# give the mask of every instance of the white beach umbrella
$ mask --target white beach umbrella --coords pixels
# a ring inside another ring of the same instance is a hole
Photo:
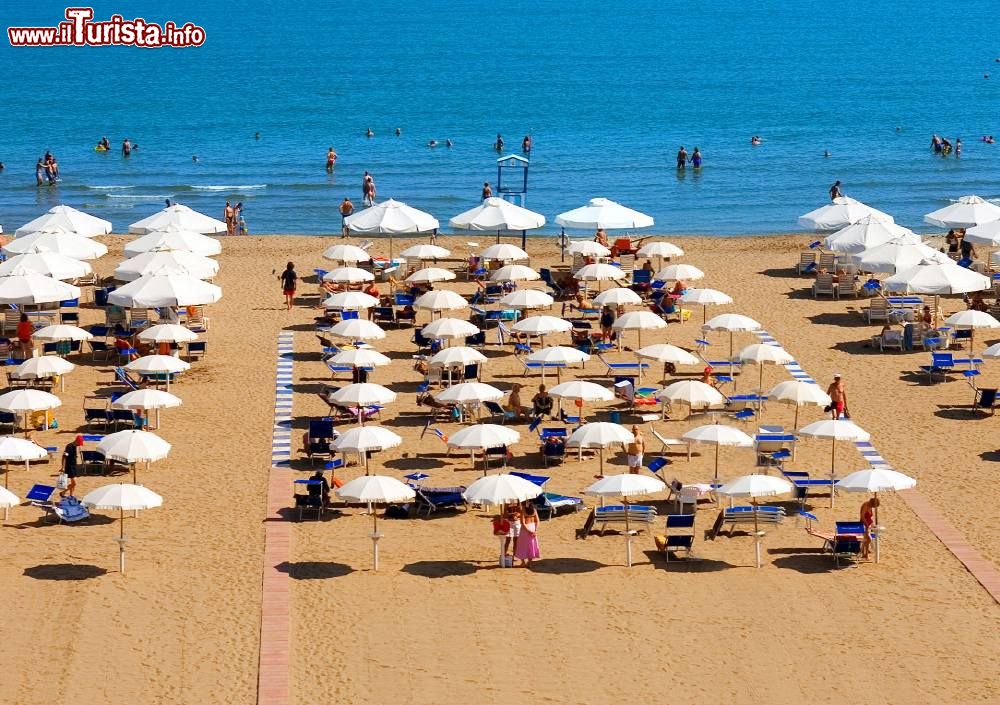
[[[641,339],[641,334],[643,330],[653,330],[667,328],[667,323],[660,316],[650,311],[632,311],[624,314],[616,318],[612,326],[613,330],[617,331],[621,333],[625,331],[634,330],[637,332],[638,340],[638,346],[642,346]]]
[[[701,363],[701,360],[686,350],[670,344],[655,344],[641,348],[636,351],[636,355],[640,360],[645,359],[660,362],[664,365],[663,377],[667,378],[667,364],[678,365],[696,365]]]
[[[667,386],[656,394],[656,398],[660,401],[685,405],[694,410],[721,406],[725,405],[725,397],[712,386],[697,380],[681,380]]]
[[[323,301],[323,306],[325,310],[344,311],[362,311],[373,307],[379,305],[379,299],[363,292],[357,291],[344,291],[332,294]]]
[[[472,450],[481,450],[509,446],[519,441],[521,435],[516,431],[505,426],[493,424],[475,424],[466,427],[449,436],[447,443],[449,448]]]
[[[161,274],[175,274],[192,277],[196,279],[210,279],[218,274],[220,264],[213,259],[181,250],[174,251],[153,251],[144,253],[123,261],[114,271],[114,278],[121,281],[132,281],[146,275]]]
[[[628,279],[629,275],[620,268],[609,264],[601,263],[596,263],[583,266],[572,276],[579,281],[619,281]]]
[[[452,366],[463,366],[471,364],[476,364],[487,360],[486,356],[477,350],[469,347],[461,346],[456,346],[442,349],[431,357],[428,361],[429,365]]]
[[[540,486],[520,477],[503,473],[504,474],[488,475],[478,479],[469,485],[463,492],[463,496],[468,503],[486,506],[501,506],[506,504],[524,502],[533,499],[542,493]]]
[[[545,292],[533,289],[519,289],[508,294],[501,298],[500,303],[505,307],[523,310],[538,309],[551,307],[554,302],[553,297]]]
[[[218,286],[190,276],[175,274],[162,274],[156,273],[143,276],[116,289],[109,294],[108,301],[112,304],[128,308],[153,308],[194,306],[211,304],[219,301],[222,296],[222,289]]]
[[[44,327],[35,332],[33,336],[35,340],[51,342],[68,341],[87,341],[92,339],[93,335],[88,331],[79,327],[65,324],[57,324]]]
[[[970,358],[974,345],[974,335],[976,329],[993,329],[1000,328],[1000,322],[993,316],[988,313],[976,310],[968,309],[951,315],[945,321],[946,324],[956,329],[970,331],[970,339],[969,344]]]
[[[135,430],[126,430],[107,435],[98,443],[97,450],[106,457],[131,465],[133,473],[133,482],[136,482],[136,463],[144,462],[148,470],[149,463],[164,459],[169,455],[172,445],[156,435],[147,431]]]
[[[521,248],[509,243],[498,243],[488,247],[482,252],[481,257],[484,260],[509,261],[516,261],[527,260],[529,257],[527,252]]]
[[[967,229],[965,234],[964,239],[972,243],[993,246],[1000,246],[1000,220],[995,220]]]
[[[59,377],[61,384],[61,390],[65,392],[64,376],[75,370],[75,365],[58,356],[49,355],[29,358],[15,368],[11,376],[17,379],[47,379]]]
[[[543,336],[558,333],[566,332],[572,329],[572,324],[564,319],[553,316],[543,315],[535,315],[517,321],[511,328],[515,332],[528,335],[539,336]]]
[[[342,266],[329,271],[323,275],[323,281],[335,283],[348,284],[354,284],[373,281],[375,276],[370,272],[357,267],[347,266]]]
[[[599,475],[604,476],[604,450],[614,445],[624,445],[632,442],[636,439],[631,432],[620,424],[607,422],[590,422],[575,429],[566,442],[566,448],[591,449],[599,449]]]
[[[153,389],[139,389],[125,394],[112,402],[112,409],[129,409],[135,411],[141,411],[156,410],[156,427],[160,427],[160,410],[166,408],[175,408],[181,406],[182,400],[169,392]]]
[[[710,305],[727,305],[733,303],[733,299],[725,293],[717,290],[706,288],[695,288],[685,290],[678,300],[678,303],[685,305],[700,305],[703,309],[703,323],[707,323],[707,307]]]
[[[330,396],[330,400],[336,404],[360,409],[371,406],[378,406],[394,402],[397,397],[396,393],[381,385],[370,383],[354,383],[339,389]],[[359,424],[364,426],[364,413],[358,413]]]
[[[522,250],[525,231],[543,227],[546,221],[544,216],[497,197],[492,197],[483,200],[481,204],[450,219],[449,224],[453,229],[479,231],[497,231],[497,244],[499,244],[500,232],[522,232]],[[509,259],[523,259],[523,256]]]
[[[345,264],[353,265],[363,262],[369,262],[372,256],[365,250],[355,245],[347,244],[337,244],[326,249],[321,255],[324,259]]]
[[[18,414],[22,414],[24,418],[24,428],[26,436],[29,429],[28,420],[28,414],[34,411],[47,411],[61,406],[61,401],[57,396],[40,390],[27,388],[29,389],[17,389],[0,395],[0,411]]]
[[[63,255],[45,251],[41,251],[21,255],[17,255],[0,264],[0,277],[9,276],[15,271],[27,271],[61,280],[75,279],[92,273],[93,269],[88,263]]]
[[[52,303],[80,297],[80,288],[52,278],[26,269],[22,266],[14,269],[6,276],[0,277],[0,303],[9,304],[33,304]]]
[[[389,199],[347,216],[344,220],[344,224],[351,233],[370,235],[390,235],[389,258],[393,257],[394,236],[405,234],[436,233],[439,226],[439,221],[430,214],[393,199]]]
[[[702,329],[708,331],[728,331],[730,340],[730,359],[734,356],[733,340],[733,336],[735,332],[748,332],[760,330],[761,326],[759,322],[747,316],[733,313],[727,313],[716,316],[709,320],[703,325]]]
[[[497,388],[490,385],[478,382],[464,382],[452,386],[435,395],[435,399],[440,402],[447,402],[459,404],[475,404],[487,401],[498,401],[504,397],[504,392]]]
[[[414,308],[422,310],[429,310],[433,312],[437,312],[449,310],[461,310],[469,307],[469,302],[455,291],[446,289],[428,291],[418,297],[414,302]]]
[[[447,339],[464,338],[479,333],[480,329],[468,321],[447,317],[441,318],[423,327],[421,330],[422,335],[430,339]]]
[[[837,488],[852,492],[873,493],[877,499],[879,493],[892,492],[910,489],[916,486],[916,480],[900,472],[886,468],[873,468],[853,472],[837,482]],[[880,537],[883,530],[878,517],[879,507],[877,503],[874,507],[874,528],[875,563],[880,563]]]
[[[376,324],[365,319],[358,318],[354,319],[342,320],[330,328],[329,334],[334,337],[353,341],[380,340],[385,338],[386,334],[384,330]]]
[[[685,255],[683,249],[673,243],[662,241],[655,241],[644,244],[636,253],[638,257],[657,257],[661,259],[679,257]]]
[[[827,438],[831,440],[831,469],[830,473],[831,481],[835,481],[836,441],[862,442],[870,440],[870,434],[859,427],[850,420],[842,419],[826,419],[809,424],[798,431],[800,435],[822,438]],[[836,495],[831,487],[831,509],[834,505]]]
[[[332,365],[337,365],[350,366],[356,368],[367,368],[391,365],[392,359],[371,348],[355,348],[341,351],[335,354],[329,361]]]
[[[26,471],[30,466],[30,461],[48,457],[48,451],[29,439],[23,439],[12,436],[0,436],[0,459],[6,464],[12,462],[24,462]],[[7,494],[0,493],[0,505],[4,510],[4,522],[8,519],[8,508],[19,505],[21,501],[6,489],[8,485],[9,469],[4,474],[4,487],[0,488]],[[10,502],[12,496],[14,501]]]
[[[38,231],[12,241],[3,246],[2,251],[8,255],[17,255],[37,253],[52,253],[80,260],[90,260],[99,258],[108,253],[108,248],[99,242],[70,233],[60,229],[50,229]]]
[[[1000,359],[1000,343],[995,343],[997,344],[992,345],[987,348],[980,354],[982,358],[995,359]]]
[[[21,499],[4,487],[0,489],[0,505],[4,510],[4,521],[6,521],[8,516],[8,510],[12,507],[17,506],[21,503]]]
[[[764,395],[763,382],[763,370],[765,365],[783,365],[794,361],[794,357],[780,346],[758,343],[744,347],[736,356],[740,361],[754,363],[759,367],[759,383],[758,387],[760,394]]]
[[[717,486],[719,479],[719,466],[720,446],[747,448],[754,446],[754,439],[739,429],[721,424],[710,424],[693,428],[682,435],[682,439],[690,444],[715,445],[714,481]]]
[[[516,264],[512,264],[500,268],[493,272],[490,277],[490,281],[499,282],[535,281],[540,279],[540,274],[533,269],[524,265]]]
[[[577,403],[582,422],[583,414],[583,405],[587,402],[604,402],[612,400],[614,396],[612,391],[607,388],[592,382],[581,380],[571,380],[556,385],[549,390],[551,396],[565,400],[572,400]]]
[[[597,257],[595,258],[608,257],[611,255],[611,251],[608,247],[593,240],[577,240],[571,242],[567,248],[567,253],[571,255],[580,255],[584,257]]]
[[[634,291],[630,289],[622,287],[616,287],[598,294],[593,300],[596,305],[603,306],[607,305],[615,307],[619,306],[638,305],[642,304],[642,298]]]
[[[364,503],[369,505],[405,503],[411,501],[416,497],[413,489],[396,479],[388,476],[372,475],[366,475],[353,479],[336,490],[339,497],[347,502]],[[373,510],[371,514],[373,518],[373,530],[371,534],[373,545],[373,570],[377,572],[379,564],[378,542],[382,537],[377,528],[377,512]]]
[[[196,333],[185,327],[177,324],[157,324],[140,332],[138,336],[140,341],[152,343],[183,343],[197,340],[198,337]]]
[[[65,205],[59,205],[52,208],[44,214],[20,227],[15,232],[15,237],[22,237],[35,232],[56,228],[62,229],[82,237],[91,237],[110,234],[112,230],[112,223]]]
[[[605,198],[592,198],[584,206],[562,213],[556,217],[556,223],[565,227],[581,229],[634,229],[650,227],[655,223],[652,217]]]
[[[840,229],[871,215],[892,222],[892,217],[852,198],[846,197],[838,197],[828,204],[809,212],[798,218],[798,223],[805,228],[824,231]]]
[[[200,256],[214,256],[220,254],[222,250],[221,243],[216,239],[205,235],[198,231],[194,231],[175,226],[167,226],[152,231],[126,244],[124,250],[125,256],[131,258],[150,251],[187,251]]]
[[[556,366],[557,379],[561,377],[561,366],[580,363],[581,365],[590,359],[590,355],[576,348],[564,346],[548,346],[532,352],[525,358],[527,362],[541,364],[542,381],[544,384],[546,364]]]
[[[379,426],[358,426],[343,433],[330,443],[330,450],[340,453],[351,453],[359,455],[362,459],[366,474],[368,474],[368,452],[377,451],[397,447],[402,444],[402,438],[392,431]]]
[[[704,278],[704,272],[693,265],[685,264],[671,264],[657,272],[654,276],[656,280],[665,282],[674,281],[696,281]]]
[[[133,223],[129,227],[129,233],[142,235],[171,228],[201,234],[223,234],[227,232],[226,223],[197,212],[186,206],[179,204],[173,204],[152,215]]]
[[[945,228],[972,228],[995,221],[1000,220],[1000,206],[974,195],[960,197],[957,201],[924,216],[924,222]]]
[[[940,252],[921,242],[914,243],[908,239],[894,239],[879,245],[865,250],[854,257],[855,262],[862,271],[871,272],[880,272],[892,274],[898,271],[909,269],[918,265],[923,261],[945,263],[949,261],[947,254]]]
[[[410,259],[429,260],[434,260],[446,258],[450,256],[450,250],[433,244],[418,244],[405,249],[401,252],[399,256]]]
[[[890,291],[903,291],[922,294],[941,295],[967,293],[989,289],[991,285],[989,278],[951,262],[943,263],[930,262],[925,260],[912,268],[900,271],[883,281],[883,286]]]
[[[899,240],[912,244],[919,244],[922,240],[911,231],[896,224],[873,215],[869,215],[852,224],[848,225],[825,238],[824,244],[826,248],[834,252],[850,254],[858,254],[867,249],[881,245],[894,240]]]
[[[126,365],[125,369],[136,373],[150,375],[166,375],[166,387],[169,391],[172,375],[189,370],[191,366],[189,363],[170,355],[161,355],[157,354],[144,356],[132,361]]]
[[[133,484],[120,483],[97,488],[83,497],[81,501],[87,507],[106,510],[110,509],[119,511],[120,534],[118,539],[120,563],[120,572],[124,574],[125,570],[125,545],[127,541],[124,531],[124,512],[146,510],[162,506],[162,497],[142,486]]]
[[[768,393],[768,398],[779,403],[795,406],[795,416],[793,429],[798,427],[799,408],[803,406],[811,406],[826,407],[832,403],[830,396],[816,383],[797,380],[792,380],[778,383]]]
[[[627,568],[632,566],[631,534],[629,520],[628,501],[630,497],[642,496],[666,490],[666,485],[656,478],[646,475],[628,473],[605,476],[599,479],[585,490],[585,494],[604,498],[615,497],[620,497],[625,505],[626,528],[625,526]]]
[[[788,494],[792,492],[793,486],[787,481],[781,478],[757,474],[738,477],[724,485],[717,491],[722,496],[751,498],[753,506],[756,567],[760,569],[761,561],[760,540],[763,534],[759,529],[757,509],[757,499],[764,497],[770,497]]]
[[[405,281],[408,283],[432,283],[440,281],[450,281],[456,279],[456,274],[449,270],[437,267],[425,267],[414,272],[407,277]]]

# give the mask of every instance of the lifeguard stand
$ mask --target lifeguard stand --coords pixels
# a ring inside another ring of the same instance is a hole
[[[528,175],[529,159],[516,155],[508,155],[497,159],[497,196],[524,208],[528,184]]]

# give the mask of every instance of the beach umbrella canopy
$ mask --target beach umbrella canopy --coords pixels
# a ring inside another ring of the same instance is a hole
[[[793,486],[787,481],[781,478],[764,475],[754,474],[740,477],[728,482],[718,489],[718,494],[735,498],[750,498],[754,506],[754,530],[756,565],[758,569],[761,565],[760,539],[762,535],[759,529],[756,505],[759,498],[776,496],[788,494],[793,491]]]
[[[511,503],[525,502],[535,498],[542,493],[541,487],[523,478],[508,474],[496,474],[479,478],[468,486],[462,494],[468,503],[487,506],[498,506]]]
[[[22,501],[16,495],[5,488],[0,488],[0,508],[2,508],[6,511],[8,509],[19,505]]]
[[[49,451],[28,439],[24,439],[13,436],[6,435],[0,437],[0,460],[7,462],[29,462],[33,460],[38,460],[47,457]]]
[[[353,428],[343,433],[330,444],[331,449],[340,452],[352,452],[361,453],[372,450],[380,450],[397,447],[402,444],[402,438],[391,430],[378,426],[366,426]]]
[[[912,268],[924,261],[940,263],[946,263],[950,260],[947,255],[921,242],[915,243],[908,239],[898,238],[865,250],[853,258],[860,269],[867,272],[880,272],[893,274],[898,271]]]
[[[367,475],[351,480],[336,490],[339,497],[347,502],[366,503],[370,505],[403,503],[411,501],[415,498],[415,491],[407,485],[396,479],[388,476],[372,475]],[[382,537],[377,528],[377,515],[376,511],[370,511],[373,518],[373,530],[371,536],[373,544],[373,570],[378,571],[379,561],[378,541]]]
[[[168,355],[147,355],[132,361],[125,366],[125,369],[138,373],[157,374],[171,374],[186,371],[190,369],[190,364],[178,358]]]
[[[609,264],[601,263],[596,263],[583,266],[572,276],[579,281],[602,281],[613,280],[618,281],[628,279],[629,275],[620,268]]]
[[[358,318],[354,319],[342,320],[329,329],[329,334],[334,337],[342,339],[362,341],[367,340],[379,340],[385,338],[386,334],[384,330],[376,324],[365,319]]]
[[[452,318],[441,318],[425,326],[421,330],[422,335],[430,339],[445,339],[464,338],[479,333],[480,329],[468,321]]]
[[[606,401],[612,400],[614,395],[611,390],[598,384],[583,380],[571,380],[554,386],[549,391],[551,396],[564,399],[579,400],[583,402]]]
[[[500,282],[534,281],[540,279],[540,274],[533,269],[524,265],[516,264],[512,264],[500,268],[493,272],[490,277],[490,281]]]
[[[890,291],[903,291],[922,294],[941,295],[967,293],[985,290],[992,286],[989,278],[951,262],[937,263],[925,260],[912,268],[900,271],[883,281],[884,288]]]
[[[400,254],[401,257],[412,259],[429,260],[433,260],[446,258],[450,256],[450,250],[433,244],[418,244],[403,250]]]
[[[26,269],[22,266],[14,269],[6,276],[0,277],[0,303],[11,304],[37,304],[58,302],[64,300],[77,298],[81,295],[79,288],[53,278]]]
[[[564,346],[549,346],[532,352],[525,358],[528,362],[564,364],[584,363],[590,359],[590,355],[576,348]]]
[[[1000,359],[1000,342],[990,346],[983,351],[980,355],[985,358],[994,359]]]
[[[649,311],[632,311],[624,314],[616,318],[612,326],[613,330],[620,332],[631,330],[637,331],[638,335],[638,343],[641,347],[641,334],[643,330],[652,330],[666,328],[668,324],[661,317]]]
[[[461,346],[456,346],[442,349],[428,360],[429,365],[452,366],[461,366],[483,362],[487,360],[486,356],[477,350],[469,347]]]
[[[594,299],[594,303],[600,306],[610,305],[615,307],[619,306],[634,305],[638,305],[642,303],[642,298],[634,291],[630,289],[622,287],[616,287],[598,294]]]
[[[436,267],[425,267],[414,272],[407,277],[405,281],[409,283],[432,283],[440,281],[450,281],[456,279],[456,274],[449,270]]]
[[[350,366],[356,368],[366,368],[384,366],[391,364],[392,360],[388,357],[377,351],[371,348],[358,348],[340,351],[328,360],[333,365]]]
[[[73,364],[62,358],[54,355],[46,355],[42,356],[29,358],[15,368],[14,375],[19,379],[46,379],[71,373],[75,368]]]
[[[112,408],[121,409],[146,410],[153,410],[167,408],[175,408],[182,405],[182,400],[173,394],[161,390],[151,389],[139,389],[125,394],[112,402]]]
[[[993,316],[988,313],[976,310],[968,309],[951,315],[944,321],[947,325],[960,330],[970,330],[969,351],[973,351],[975,329],[993,329],[1000,328],[1000,322]]]
[[[552,306],[554,300],[552,296],[545,292],[532,289],[519,289],[508,294],[501,298],[500,303],[505,307],[524,310],[546,308]]]
[[[362,262],[367,262],[371,260],[370,254],[365,250],[355,245],[347,244],[337,244],[326,249],[321,255],[324,259],[345,264],[356,264]]]
[[[484,260],[512,261],[526,260],[530,258],[525,250],[512,244],[504,243],[498,243],[488,247],[482,252],[481,257]]]
[[[648,242],[636,252],[637,256],[642,257],[653,257],[666,258],[679,257],[684,255],[683,249],[669,242],[661,241]]]
[[[705,275],[703,271],[692,265],[686,264],[671,264],[657,272],[654,278],[659,281],[693,281],[703,279]]]
[[[701,305],[703,309],[703,323],[707,323],[707,307],[710,305],[727,305],[732,303],[733,299],[725,293],[717,290],[705,288],[686,289],[678,300],[678,303],[685,305]]]
[[[396,393],[381,385],[370,383],[356,383],[345,386],[333,393],[330,398],[332,402],[342,405],[359,407],[388,404],[395,401],[397,397]]]
[[[1000,220],[1000,206],[974,195],[962,196],[955,202],[924,216],[924,222],[945,228],[972,228],[995,221]]]
[[[525,231],[543,227],[546,221],[544,216],[521,207],[497,197],[489,197],[477,206],[450,219],[448,224],[453,228],[462,230],[485,231]],[[523,259],[523,257],[512,257],[499,259]]]
[[[837,488],[852,492],[872,493],[877,497],[880,492],[894,492],[913,488],[918,483],[915,479],[897,471],[887,468],[874,467],[852,473],[837,482]],[[880,562],[880,538],[883,529],[878,520],[879,505],[877,503],[874,507],[874,529],[875,563]]]
[[[1000,220],[994,220],[974,227],[967,229],[964,239],[973,243],[994,246],[1000,246]]]
[[[696,365],[702,362],[698,357],[683,349],[670,344],[655,344],[653,345],[644,347],[637,350],[636,354],[638,358],[656,361],[664,364],[664,378],[666,375],[666,367],[668,364],[679,365]]]
[[[475,424],[466,427],[449,436],[447,443],[449,448],[476,450],[503,447],[517,443],[521,435],[516,431],[505,426],[493,424]]]
[[[719,478],[719,450],[721,446],[746,448],[754,446],[754,439],[742,431],[733,427],[720,424],[709,424],[692,429],[682,435],[682,439],[691,444],[715,445],[715,469],[714,480],[717,485]]]
[[[851,421],[846,419],[826,419],[809,424],[798,431],[800,435],[822,438],[827,438],[831,440],[831,469],[830,473],[831,481],[835,481],[836,441],[863,442],[870,440],[870,434],[859,427]],[[834,492],[831,491],[831,509],[834,505],[835,501]]]
[[[696,380],[681,380],[667,386],[656,394],[657,400],[685,405],[693,409],[705,409],[716,406],[721,406],[725,404],[725,397],[712,386]]]
[[[846,197],[838,197],[828,204],[809,212],[798,218],[798,223],[803,227],[814,230],[837,230],[856,222],[866,217],[871,216],[892,222],[892,217],[852,198]]]
[[[584,206],[562,213],[556,217],[556,223],[564,227],[583,229],[633,229],[650,227],[655,223],[652,217],[605,198],[592,198]]]
[[[194,341],[198,338],[197,334],[186,327],[176,324],[157,324],[140,332],[138,336],[140,341],[154,343],[181,343]]]
[[[209,279],[217,275],[219,270],[219,263],[213,259],[182,250],[173,251],[150,251],[123,261],[114,271],[114,278],[123,281],[132,281],[146,275],[159,274],[177,274],[200,279]]]
[[[187,275],[163,273],[156,273],[140,277],[116,289],[109,294],[108,301],[112,304],[128,308],[147,308],[180,307],[204,305],[218,302],[222,296],[222,289],[218,286]]]
[[[102,235],[110,234],[112,230],[112,223],[65,205],[59,205],[52,208],[44,214],[20,227],[15,232],[15,237],[22,237],[35,232],[56,228],[87,238]]]
[[[379,299],[363,292],[357,291],[343,291],[328,296],[323,302],[323,307],[328,310],[351,311],[362,311],[373,307],[379,305]]]
[[[869,215],[837,231],[833,234],[825,238],[824,244],[827,249],[838,253],[857,254],[867,249],[881,245],[894,240],[900,240],[907,243],[916,244],[921,242],[919,237],[907,229],[873,215]]]
[[[48,410],[61,406],[61,401],[57,396],[40,390],[32,389],[17,389],[0,395],[0,411],[26,414],[33,411]]]
[[[441,290],[434,290],[424,293],[415,300],[414,307],[417,309],[434,311],[455,310],[461,310],[469,307],[468,301],[456,292],[452,290],[443,289]]]
[[[461,404],[480,403],[487,401],[498,401],[504,397],[504,392],[497,388],[490,385],[478,382],[464,382],[452,386],[438,393],[435,397],[436,401]]]
[[[768,398],[783,404],[795,406],[795,418],[793,428],[797,428],[799,408],[803,406],[812,406],[825,407],[831,404],[832,400],[820,386],[814,383],[797,380],[792,380],[779,383],[768,392]]]
[[[162,506],[163,497],[142,486],[134,484],[118,483],[97,488],[83,497],[81,501],[86,507],[105,510],[119,510],[120,523],[120,534],[118,539],[120,562],[120,572],[125,573],[125,550],[126,538],[124,534],[124,512],[146,510]]]
[[[584,257],[610,257],[611,251],[608,247],[593,240],[577,240],[571,242],[567,249],[568,254],[575,255],[580,255]]]
[[[51,342],[68,341],[87,341],[92,339],[93,335],[88,331],[79,327],[65,324],[57,324],[44,327],[35,332],[33,336],[35,340]]]
[[[9,276],[15,271],[27,271],[61,280],[75,279],[92,273],[93,269],[88,263],[63,255],[45,251],[41,251],[21,255],[17,255],[0,264],[0,277]]]
[[[187,251],[200,256],[212,256],[220,254],[222,250],[221,243],[216,239],[202,234],[198,231],[194,231],[175,226],[167,226],[150,232],[126,244],[124,251],[126,257],[134,257],[149,251]],[[224,227],[220,232],[226,232]]]
[[[323,275],[323,281],[335,283],[350,284],[369,282],[374,280],[374,275],[370,272],[356,267],[348,266],[342,266],[329,271]]]
[[[429,214],[392,198],[356,212],[345,218],[344,224],[352,233],[367,234],[388,234],[392,235],[424,233],[436,231],[439,226],[438,220]]]
[[[759,365],[759,388],[763,395],[763,366],[769,364],[776,365],[782,365],[793,362],[794,358],[780,346],[758,343],[744,347],[737,355],[737,359]]]
[[[702,329],[714,331],[744,332],[760,330],[761,326],[760,323],[749,317],[739,314],[728,313],[716,316],[706,322]]]
[[[97,450],[106,457],[115,459],[125,463],[132,464],[140,462],[153,462],[166,458],[172,447],[170,443],[150,432],[138,430],[126,430],[107,435],[98,443]]]
[[[666,485],[656,478],[646,475],[628,473],[601,477],[584,491],[586,495],[604,497],[621,497],[625,505],[626,527],[625,535],[626,539],[626,563],[629,568],[632,564],[631,531],[629,525],[628,498],[642,496],[666,490]]]
[[[543,336],[555,333],[567,332],[572,329],[572,324],[567,320],[553,316],[541,315],[535,315],[517,321],[512,327],[514,332],[530,335]]]
[[[23,237],[19,237],[3,246],[2,251],[8,255],[17,255],[37,253],[53,253],[79,260],[90,260],[99,258],[108,253],[108,248],[100,242],[79,236],[60,229],[49,229],[41,231],[37,231]]]
[[[201,234],[223,234],[227,232],[226,223],[200,213],[180,204],[173,204],[152,215],[138,221],[129,226],[129,233],[142,235],[171,228],[181,231],[186,231]]]
[[[571,435],[567,441],[567,446],[574,448],[606,448],[615,444],[625,444],[633,442],[635,438],[631,432],[620,424],[607,422],[591,422],[578,427]]]

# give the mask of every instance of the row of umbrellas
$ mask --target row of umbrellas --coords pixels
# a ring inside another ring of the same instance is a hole
[[[932,225],[952,229],[968,229],[966,236],[984,244],[1000,244],[991,242],[994,237],[1000,236],[1000,206],[975,195],[959,197],[955,202],[924,215],[924,221]],[[888,231],[901,232],[910,232],[895,225],[893,217],[852,198],[843,196],[834,199],[829,203],[799,217],[797,222],[804,227],[818,231],[838,230],[859,222],[880,222]]]

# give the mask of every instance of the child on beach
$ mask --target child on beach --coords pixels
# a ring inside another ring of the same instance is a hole
[[[287,310],[291,310],[293,304],[297,286],[297,274],[295,271],[293,262],[288,262],[284,271],[279,276],[287,308]]]

